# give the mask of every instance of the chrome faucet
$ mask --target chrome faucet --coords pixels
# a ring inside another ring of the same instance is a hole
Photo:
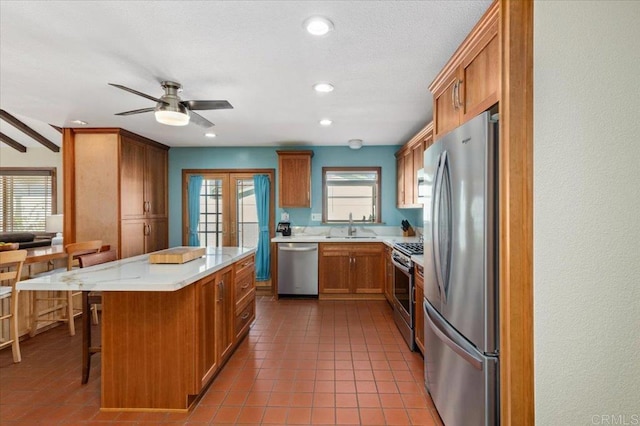
[[[352,214],[350,211],[349,216],[349,224],[347,234],[348,232],[348,236],[352,236],[355,235],[356,231],[357,230],[353,227],[353,223]]]

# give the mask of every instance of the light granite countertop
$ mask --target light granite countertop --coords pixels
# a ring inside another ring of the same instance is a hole
[[[277,243],[356,243],[381,242],[392,248],[395,243],[405,242],[414,243],[419,242],[419,237],[417,236],[410,237],[382,235],[370,236],[360,236],[352,237],[342,236],[312,235],[294,235],[286,237],[280,236],[271,239],[272,242]],[[411,257],[412,261],[424,267],[424,259],[423,255],[413,255]]]
[[[205,256],[182,264],[149,264],[149,254],[137,256],[86,268],[46,275],[18,282],[17,290],[28,290],[119,291],[175,291],[187,286],[202,278],[215,272],[255,252],[255,248],[235,247],[207,247]]]
[[[317,243],[321,242],[328,243],[345,243],[343,242],[354,243],[381,242],[391,246],[396,243],[401,242],[419,242],[419,237],[415,236],[411,237],[393,236],[386,236],[382,235],[374,236],[357,236],[353,237],[343,236],[307,235],[293,235],[288,237],[279,236],[271,239],[272,242],[279,243]]]

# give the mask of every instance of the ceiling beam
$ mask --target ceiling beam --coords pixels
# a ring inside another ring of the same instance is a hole
[[[20,152],[24,153],[28,150],[27,149],[26,147],[5,134],[0,132],[0,141],[13,148],[19,151]]]
[[[27,125],[4,110],[0,110],[0,118],[2,119],[16,128],[51,150],[51,151],[56,152],[60,152],[60,147],[55,144],[37,132]]]

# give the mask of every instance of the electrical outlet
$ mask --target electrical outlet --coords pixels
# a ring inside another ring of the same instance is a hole
[[[322,220],[321,214],[317,213],[312,213],[311,216],[311,220],[314,221],[318,221],[318,222]]]

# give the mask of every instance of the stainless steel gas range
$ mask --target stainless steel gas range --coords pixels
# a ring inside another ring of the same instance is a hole
[[[403,337],[412,351],[415,349],[414,326],[414,299],[415,295],[414,290],[414,266],[410,256],[415,255],[423,254],[423,243],[396,243],[393,248],[392,255],[392,261],[394,265],[393,283],[394,309],[394,320]]]

